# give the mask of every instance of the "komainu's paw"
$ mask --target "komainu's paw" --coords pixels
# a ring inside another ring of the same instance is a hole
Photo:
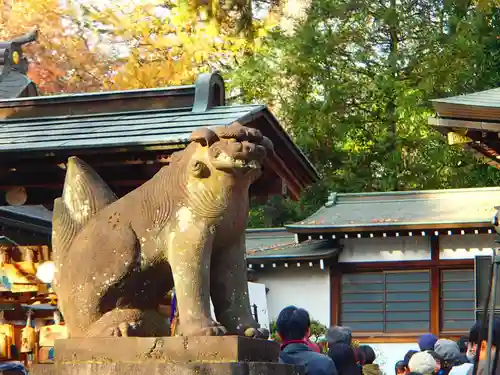
[[[201,327],[190,329],[184,330],[183,328],[183,335],[186,336],[223,336],[227,333],[227,329],[225,327],[218,325],[213,325],[215,326],[205,327]]]
[[[134,336],[134,329],[135,331],[138,325],[136,322],[122,322],[116,326],[109,329],[107,333],[107,336],[112,337],[125,337]]]
[[[223,326],[216,322],[210,319],[203,319],[186,322],[180,321],[180,331],[183,336],[222,336],[227,334],[227,329]]]
[[[242,336],[255,338],[264,339],[268,339],[270,334],[269,332],[270,331],[265,328],[257,328],[241,325],[237,327],[238,333],[238,334]]]
[[[227,334],[227,331],[225,327],[221,325],[216,325],[211,327],[201,328],[199,336],[223,336]]]

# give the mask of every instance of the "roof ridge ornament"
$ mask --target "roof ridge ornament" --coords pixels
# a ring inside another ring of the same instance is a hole
[[[15,38],[7,42],[0,42],[0,67],[3,68],[0,75],[4,75],[8,73],[12,70],[18,71],[19,73],[26,74],[28,71],[28,63],[27,59],[23,57],[22,48],[23,45],[36,41],[38,34],[38,30],[36,29],[21,36]]]
[[[198,76],[195,85],[195,94],[192,112],[196,113],[205,112],[210,109],[217,106],[223,106],[226,104],[225,91],[225,86],[223,78],[217,71],[213,73],[205,73]]]

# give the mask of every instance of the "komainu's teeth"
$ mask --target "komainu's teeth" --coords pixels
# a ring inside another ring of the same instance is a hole
[[[258,169],[259,167],[259,163],[258,165],[257,161],[253,160],[249,162],[248,166],[253,169]]]

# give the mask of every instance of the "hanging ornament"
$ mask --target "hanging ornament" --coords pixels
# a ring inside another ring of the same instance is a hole
[[[0,359],[11,359],[11,351],[14,344],[14,329],[13,325],[7,323],[4,314],[3,309],[0,313]]]
[[[27,316],[26,327],[22,329],[21,338],[21,353],[28,353],[33,352],[35,348],[36,336],[35,330],[32,326],[32,317],[33,311],[29,309]]]

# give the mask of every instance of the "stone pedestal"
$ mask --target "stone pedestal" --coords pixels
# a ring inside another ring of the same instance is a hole
[[[56,341],[55,350],[56,363],[52,367],[52,372],[46,366],[42,369],[35,367],[32,372],[35,375],[50,375],[78,375],[157,375],[261,375],[304,375],[303,368],[278,363],[279,345],[271,341],[231,336],[221,337],[177,337],[143,338],[136,337],[122,338],[70,339]]]

